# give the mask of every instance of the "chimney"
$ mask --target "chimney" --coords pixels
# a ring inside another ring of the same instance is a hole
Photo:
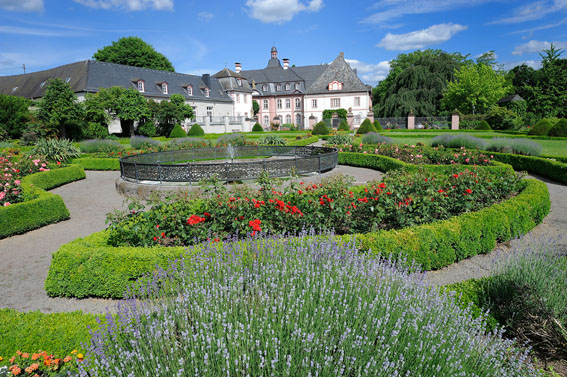
[[[344,52],[340,52],[339,56],[342,58],[344,58]]]
[[[237,62],[235,64],[235,71],[238,75],[241,71],[241,63]]]
[[[211,83],[210,74],[203,74],[202,77],[202,79],[207,88],[211,89]]]
[[[289,68],[289,61],[291,61],[287,58],[284,58],[283,61],[283,69],[285,70]]]

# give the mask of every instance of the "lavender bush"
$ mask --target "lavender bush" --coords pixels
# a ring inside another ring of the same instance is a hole
[[[459,148],[463,147],[469,149],[483,149],[487,146],[487,142],[480,138],[468,135],[461,134],[453,135],[445,134],[434,137],[431,142],[431,147],[436,147],[443,146],[449,148]]]
[[[511,153],[530,156],[539,156],[542,149],[541,145],[533,141],[526,139],[497,138],[496,138],[490,140],[486,150],[490,151],[506,153]]]
[[[473,319],[470,309],[461,309],[452,297],[425,286],[418,275],[413,275],[395,264],[361,255],[353,243],[338,244],[328,235],[296,238],[259,238],[245,249],[238,243],[219,245],[210,244],[201,252],[190,251],[185,258],[174,263],[168,271],[157,271],[138,292],[123,304],[116,319],[108,314],[106,326],[94,334],[84,363],[79,366],[78,376],[405,376],[539,376],[527,359],[527,351],[518,351],[511,340],[503,340],[501,332],[485,333],[483,316]]]

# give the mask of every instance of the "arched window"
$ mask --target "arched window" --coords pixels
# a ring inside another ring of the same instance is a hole
[[[335,80],[335,81],[330,82],[328,85],[328,90],[342,90],[343,83],[342,85],[342,83]]]
[[[205,88],[204,91],[206,97],[209,97],[210,95],[210,90],[209,88]]]
[[[189,96],[193,96],[193,87],[190,85],[189,84],[186,88],[187,93]]]
[[[161,89],[163,94],[168,94],[168,86],[166,82],[163,82],[161,85]]]
[[[263,85],[262,90],[264,91],[262,92],[267,92],[268,90],[268,85]]]
[[[144,86],[144,82],[143,80],[139,80],[137,83],[138,91],[140,92],[144,92],[145,90]]]
[[[276,89],[276,91],[281,91],[282,87],[281,84],[277,84]]]
[[[285,90],[288,91],[289,91],[291,86],[289,85],[291,84],[287,83],[285,85]]]
[[[289,115],[286,115],[286,123],[289,123],[287,124],[291,123],[291,115],[287,114]]]
[[[295,89],[298,90],[299,90],[300,86],[300,83],[298,82],[296,83],[295,84]]]
[[[296,116],[296,120],[295,124],[299,126],[300,125],[302,124],[302,117],[300,113],[297,113]]]

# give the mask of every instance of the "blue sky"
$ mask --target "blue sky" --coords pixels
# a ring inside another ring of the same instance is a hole
[[[378,1],[314,0],[212,0],[208,1],[180,0],[0,0],[0,75],[20,74],[24,63],[28,72],[35,71],[90,58],[96,50],[124,36],[139,36],[169,58],[178,72],[198,74],[216,72],[226,66],[234,70],[234,62],[241,62],[244,69],[264,68],[269,58],[269,50],[274,42],[281,58],[290,58],[291,64],[304,65],[330,62],[342,51],[365,83],[374,85],[386,76],[389,68],[388,62],[400,53],[429,48],[437,48],[450,52],[457,51],[474,57],[489,50],[494,50],[500,62],[508,69],[523,62],[537,67],[540,60],[538,52],[552,43],[567,49],[567,0],[506,1],[476,0],[382,0]]]

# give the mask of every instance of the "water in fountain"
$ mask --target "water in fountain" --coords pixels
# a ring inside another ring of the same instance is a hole
[[[227,151],[228,154],[231,160],[231,163],[234,159],[235,153],[235,148],[231,145],[233,144],[228,144]]]

